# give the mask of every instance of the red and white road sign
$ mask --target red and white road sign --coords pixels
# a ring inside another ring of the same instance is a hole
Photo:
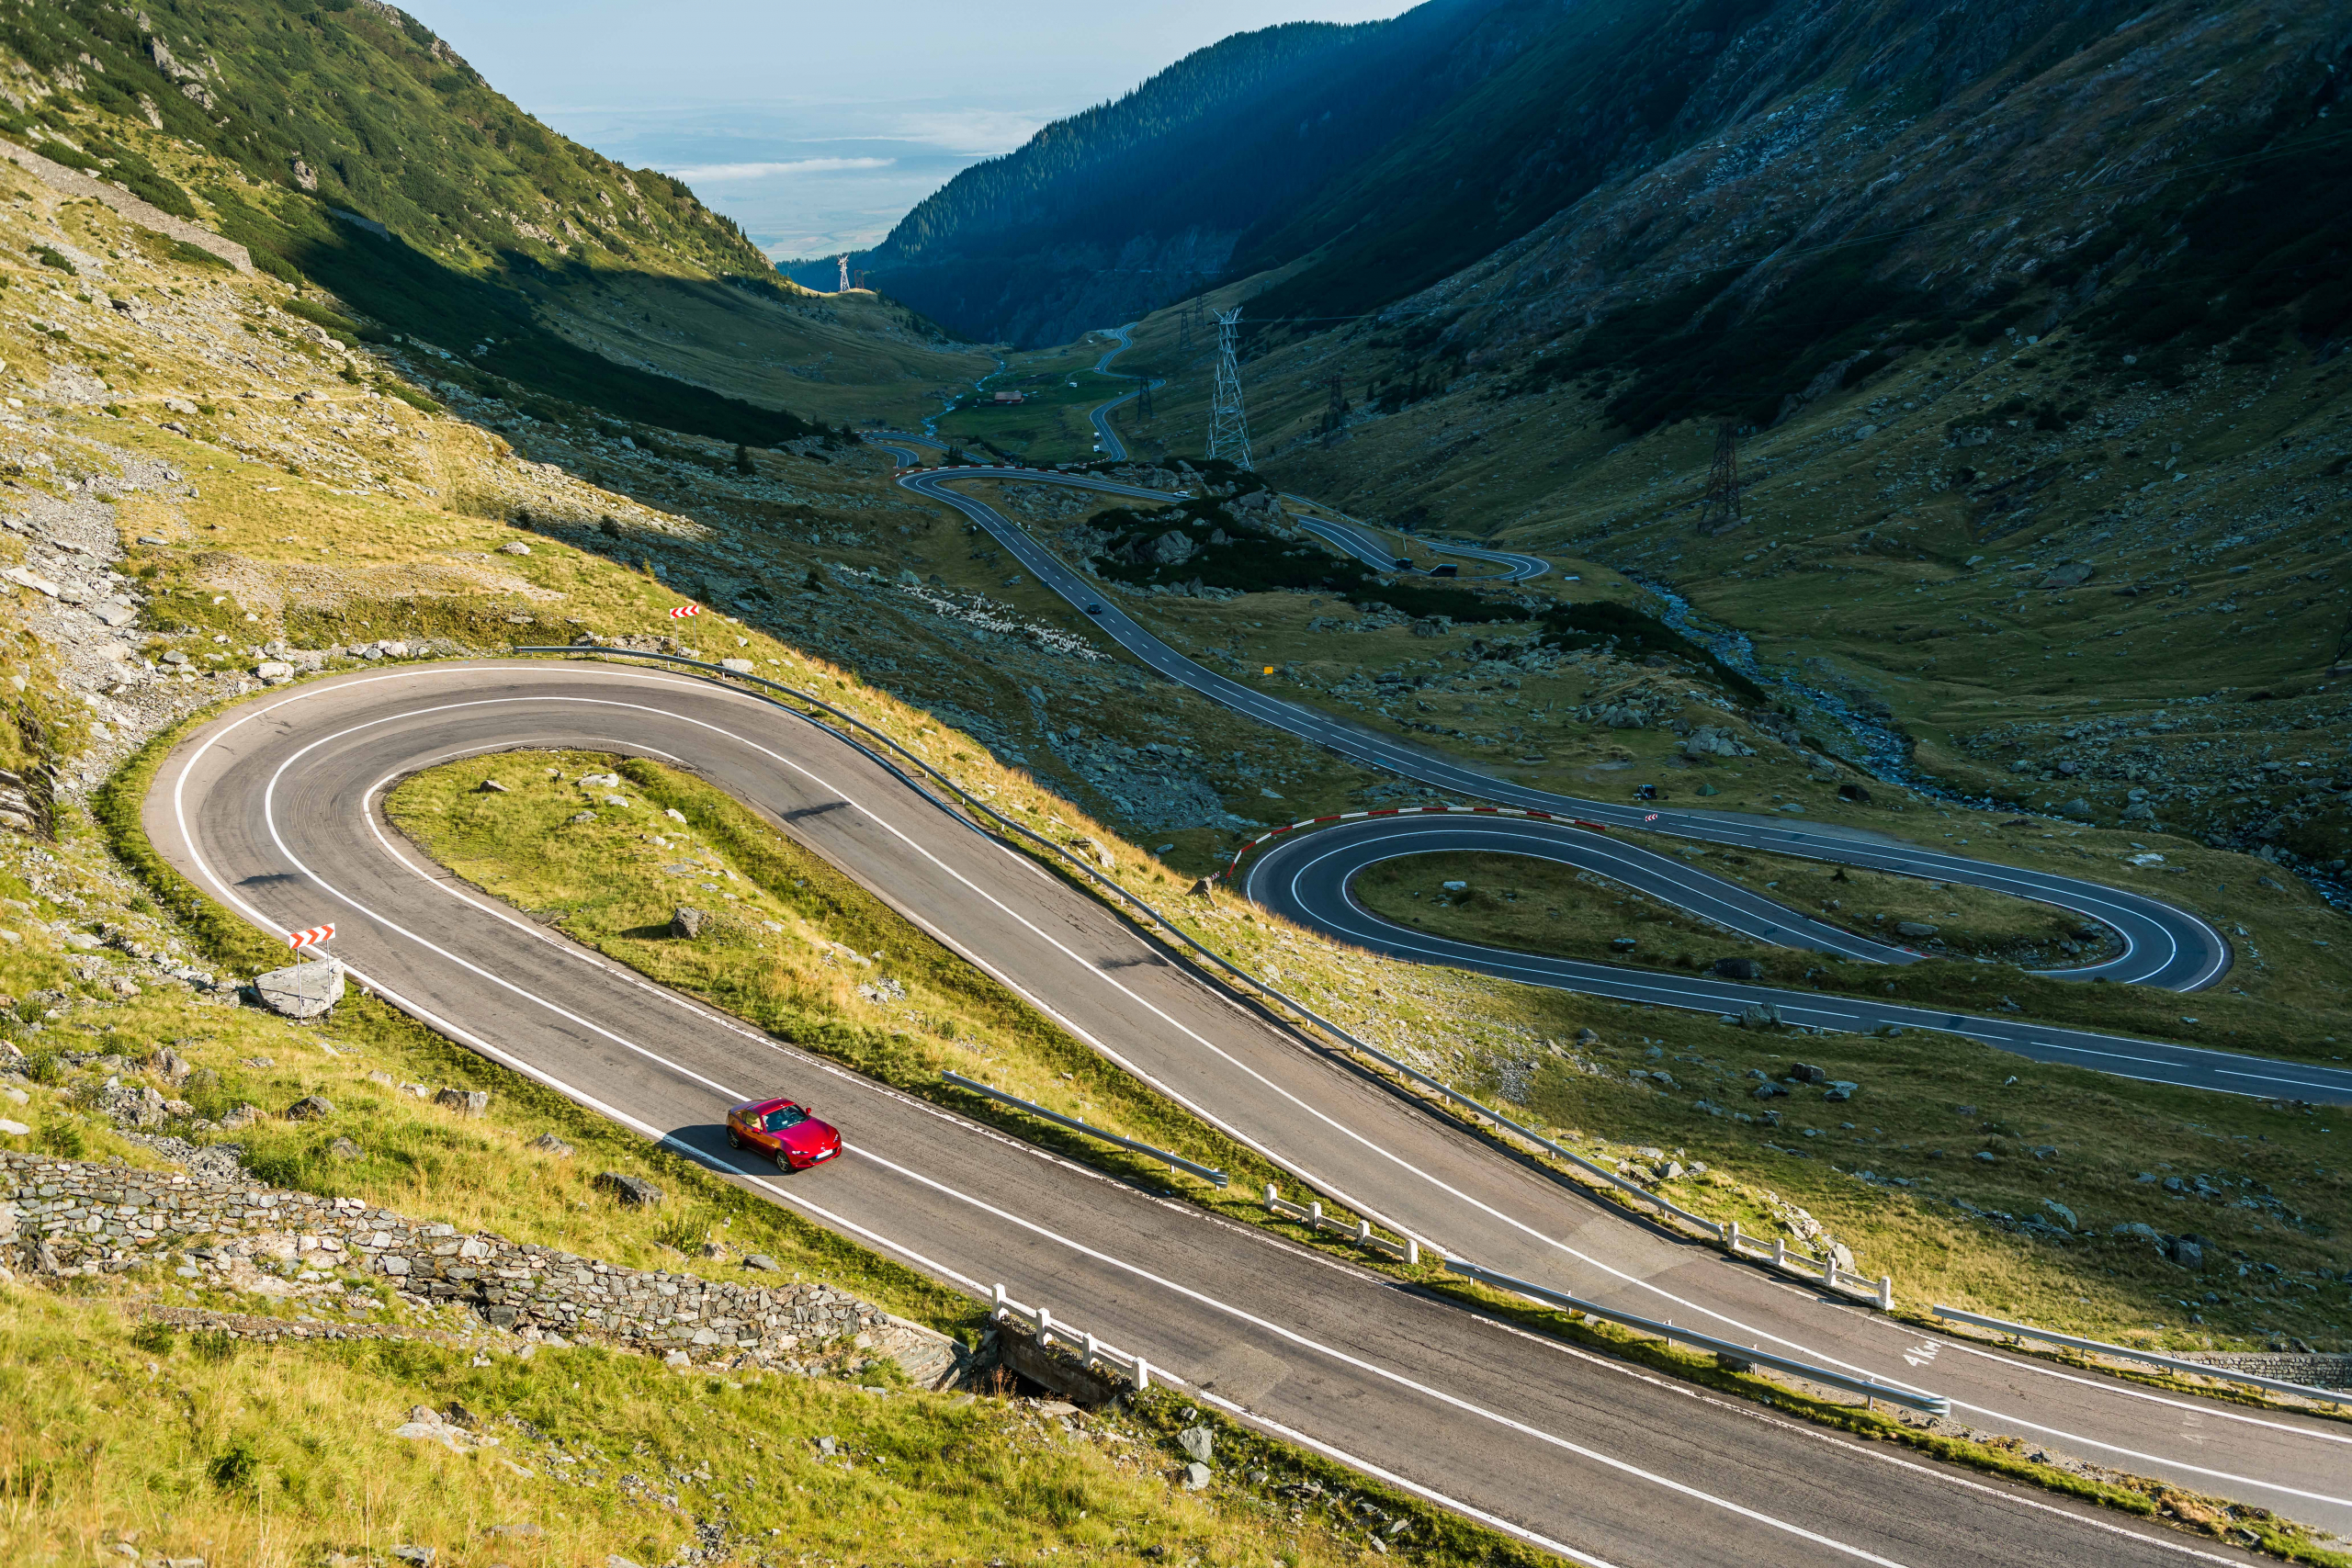
[[[292,932],[288,938],[289,949],[298,952],[306,947],[323,944],[331,941],[335,933],[335,928],[332,923]]]
[[[695,603],[688,602],[672,609],[667,614],[673,618],[684,618],[700,615],[703,607]]]

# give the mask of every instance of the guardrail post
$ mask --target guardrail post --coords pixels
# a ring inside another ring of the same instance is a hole
[[[1133,1386],[1137,1393],[1148,1391],[1150,1386],[1150,1376],[1148,1364],[1139,1353],[1134,1359]]]
[[[1007,1314],[1007,1293],[1005,1288],[999,1282],[992,1287],[992,1305],[990,1316],[993,1321],[1001,1322],[1005,1320]]]
[[[1372,1231],[1369,1222],[1360,1219],[1356,1227],[1355,1239],[1360,1246],[1369,1247],[1371,1242]]]
[[[1825,1285],[1833,1290],[1838,1284],[1838,1269],[1834,1258],[1834,1253],[1826,1248],[1823,1259],[1823,1274]]]
[[[1274,1210],[1279,1197],[1277,1185],[1270,1182],[1265,1185],[1265,1199],[1267,1206],[1270,1212]]]
[[[1882,1275],[1877,1283],[1877,1305],[1881,1311],[1891,1311],[1893,1304],[1893,1291],[1891,1275]]]
[[[1785,1269],[1787,1265],[1785,1238],[1775,1236],[1773,1246],[1773,1263],[1776,1268]]]
[[[1417,1240],[1408,1235],[1404,1240],[1406,1264],[1409,1266],[1419,1266],[1419,1245]]]
[[[1040,1304],[1035,1310],[1035,1337],[1038,1347],[1042,1349],[1049,1346],[1053,1326],[1049,1310]]]
[[[1090,1331],[1084,1337],[1083,1349],[1084,1355],[1084,1364],[1091,1369],[1098,1358],[1100,1348],[1097,1337]]]
[[[1738,1222],[1735,1219],[1724,1223],[1720,1232],[1720,1238],[1726,1253],[1736,1258],[1740,1252],[1741,1234]]]
[[[1319,1231],[1324,1225],[1324,1213],[1319,1201],[1313,1201],[1308,1204],[1310,1227]]]

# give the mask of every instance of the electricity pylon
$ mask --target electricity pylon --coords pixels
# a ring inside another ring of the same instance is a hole
[[[1207,455],[1210,459],[1227,459],[1244,470],[1254,471],[1236,354],[1236,333],[1242,312],[1238,307],[1232,310],[1217,312],[1218,350]]]
[[[1742,519],[1736,468],[1735,426],[1727,421],[1719,426],[1714,457],[1695,530],[1702,535],[1720,535],[1739,525]]]
[[[839,268],[839,292],[848,292],[852,287],[847,254],[842,254],[836,258]]]

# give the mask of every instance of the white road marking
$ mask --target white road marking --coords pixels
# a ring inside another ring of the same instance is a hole
[[[1476,1416],[1609,1469],[1882,1568],[1904,1568],[1894,1561],[1716,1495],[1444,1393],[1064,1235],[845,1140],[844,1151],[1028,1233],[1189,1301],[1454,1410]],[[981,1286],[970,1277],[784,1190],[768,1179],[729,1169],[724,1163],[618,1108],[573,1089],[514,1055],[427,1011],[364,973],[351,969],[361,983],[444,1032],[702,1164],[747,1179],[786,1202],[979,1292]],[[323,889],[379,924],[487,981],[735,1103],[743,1093],[675,1062],[449,951],[384,918],[309,869],[285,842],[265,797],[265,817],[280,854]],[[184,809],[180,815],[183,840],[207,877],[229,903],[262,930],[274,931],[276,924],[237,896],[211,868],[187,831]],[[188,773],[210,742],[193,752],[175,784],[176,807]],[[322,740],[302,749],[276,770],[275,779]],[[383,721],[378,720],[342,731],[329,740]]]
[[[1412,1171],[1433,1186],[1460,1201],[1464,1201],[1541,1242],[1622,1280],[1649,1292],[1674,1304],[1701,1314],[1730,1326],[1813,1357],[1828,1364],[1844,1367],[1848,1370],[1860,1371],[1865,1370],[1824,1355],[1797,1342],[1765,1333],[1727,1315],[1712,1310],[1701,1304],[1672,1294],[1645,1280],[1628,1274],[1540,1232],[1520,1221],[1476,1200],[1470,1198],[1428,1173],[1418,1170],[1408,1163],[1388,1153],[1346,1126],[1285,1091],[1276,1089],[1278,1092],[1327,1124],[1352,1138],[1366,1148],[1378,1152],[1400,1168]],[[571,698],[551,697],[543,699],[498,698],[442,705],[438,707],[424,709],[369,721],[365,724],[351,727],[322,740],[313,742],[281,763],[273,777],[270,795],[266,803],[266,813],[273,837],[277,839],[278,847],[290,863],[298,866],[315,882],[361,912],[381,920],[379,917],[327,883],[298,860],[278,834],[275,813],[274,795],[277,781],[300,758],[319,746],[361,728],[370,728],[377,724],[390,722],[391,718],[417,716],[419,713],[431,713],[448,708],[480,706],[501,703],[530,701],[534,700],[571,703],[576,702],[590,705],[609,706],[643,711],[661,711],[641,709],[636,705],[616,702],[602,698]],[[761,752],[784,766],[791,768],[833,795],[843,799],[857,807],[916,852],[998,908],[1009,914],[1013,914],[1007,907],[941,861],[910,837],[824,779],[775,752],[741,736],[735,735],[717,726],[692,719],[682,720],[728,738]],[[250,908],[221,884],[220,880],[203,861],[187,825],[184,793],[188,774],[192,772],[197,760],[216,741],[223,738],[246,720],[241,718],[237,723],[227,727],[190,755],[175,784],[175,807],[178,814],[183,839],[189,846],[190,853],[197,856],[208,877],[233,903],[251,913]],[[502,979],[449,953],[390,921],[381,921],[388,930],[394,931],[458,964],[508,988],[516,990],[517,994],[529,995]],[[1046,940],[1060,951],[1080,968],[1099,978],[1103,978],[1116,989],[1150,1009],[1167,1021],[1173,1023],[1165,1013],[1114,981],[1110,981],[1092,965],[1088,964],[1066,947],[1047,936]],[[608,679],[617,676],[639,681],[650,684],[673,686],[698,691],[707,691],[710,689],[707,682],[680,681],[622,671],[599,671],[596,678]],[[2021,1423],[2078,1443],[2085,1443],[2143,1459],[2151,1457],[2111,1445],[2098,1443],[2094,1440],[2064,1432],[2061,1429],[2032,1423]],[[1216,1054],[1264,1083],[1270,1083],[1253,1070],[1237,1062],[1228,1055],[1184,1026],[1175,1025],[1190,1037],[1206,1045]],[[547,1006],[570,1021],[600,1033],[606,1033],[590,1022],[541,1001],[541,1005]],[[2324,1495],[2301,1492],[2292,1488],[2273,1485],[2270,1489],[2284,1492],[2293,1495],[2327,1501],[2342,1501],[2337,1499],[2325,1498]],[[2258,1486],[2265,1486],[2268,1483],[2229,1475],[2225,1472],[2200,1470],[2200,1472]],[[606,1035],[616,1043],[641,1055],[650,1055],[633,1044],[616,1036]],[[416,672],[411,671],[400,676],[389,675],[372,678],[367,684],[378,680],[396,680],[413,677]],[[247,715],[247,718],[276,711],[286,704],[273,704],[267,708],[257,710],[255,715]],[[1022,919],[1023,924],[1042,937],[1044,933],[1034,925],[1014,914],[1013,919]],[[707,1087],[716,1087],[710,1079],[697,1077],[696,1081],[704,1083]],[[680,719],[682,716],[663,712],[662,716]],[[254,914],[256,923],[266,926],[269,923]],[[1023,863],[1035,865],[1024,857],[1014,856]],[[368,793],[372,799],[373,788]],[[1968,1406],[1974,1409],[1984,1409],[1979,1406]],[[441,673],[445,671],[435,671],[432,673]],[[1997,1415],[1987,1410],[1985,1414]],[[452,671],[447,672],[457,673],[461,671]],[[396,853],[394,859],[401,859]]]

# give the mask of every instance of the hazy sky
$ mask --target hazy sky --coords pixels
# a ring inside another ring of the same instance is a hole
[[[1012,6],[946,0],[871,0],[826,6],[729,0],[503,0],[493,6],[449,0],[401,0],[502,91],[553,128],[632,166],[652,166],[681,175],[775,258],[817,255],[876,243],[909,208],[968,164],[1015,147],[1043,123],[1123,93],[1169,62],[1230,33],[1297,19],[1355,21],[1401,13],[1410,0],[1023,0]]]

